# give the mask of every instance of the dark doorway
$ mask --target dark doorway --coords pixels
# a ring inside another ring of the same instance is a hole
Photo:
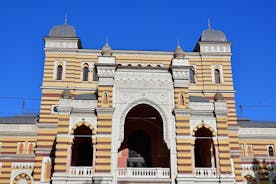
[[[92,137],[91,139],[92,134],[92,130],[88,127],[84,125],[79,126],[74,132],[74,140],[72,148],[72,154],[71,165],[74,166],[92,166],[93,156],[93,152]]]
[[[163,122],[161,117],[159,113],[156,109],[149,105],[145,104],[140,104],[131,109],[128,113],[125,120],[124,133],[124,140],[119,150],[120,153],[118,157],[118,161],[119,167],[159,167],[170,168],[170,153],[164,140],[163,135]]]
[[[203,126],[203,127],[197,130],[195,134],[196,138],[194,147],[195,161],[195,167],[215,167],[215,162],[212,163],[212,158],[214,162],[215,155],[215,151],[213,142],[212,137],[212,132],[208,129]]]
[[[148,134],[141,130],[137,131],[135,131],[135,132],[129,135],[128,141],[129,157],[128,155],[127,166],[130,167],[152,167],[151,156],[151,151],[150,138]]]

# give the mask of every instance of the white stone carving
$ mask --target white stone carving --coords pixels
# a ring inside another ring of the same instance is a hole
[[[173,73],[173,77],[176,79],[182,79],[189,78],[189,70],[184,70],[186,71],[174,71]]]
[[[96,114],[72,114],[70,117],[70,122],[68,135],[72,129],[77,123],[82,122],[88,123],[90,125],[96,129],[97,127],[96,122],[97,124],[97,119],[95,115]]]
[[[45,39],[45,48],[66,48],[77,49],[78,47],[78,40],[56,40],[58,39],[53,40]]]
[[[216,101],[218,102],[214,102],[214,109],[217,117],[226,117],[228,113],[227,105],[226,102]]]
[[[53,107],[52,109],[52,113],[67,114],[71,113],[88,114],[94,114],[95,109],[97,105],[97,100],[80,100],[64,99],[60,98],[62,99],[59,99],[59,104]],[[57,111],[57,112],[54,111],[55,107]]]
[[[18,175],[23,173],[29,176],[31,180],[32,183],[33,181],[32,175],[34,164],[35,163],[29,162],[21,163],[17,162],[13,162],[12,164],[12,168],[10,180],[10,184],[13,184],[13,180],[14,180],[17,175],[18,177]]]
[[[221,53],[230,53],[231,51],[231,45],[229,44],[213,44],[207,43],[209,44],[202,44],[201,42],[200,47],[200,51],[203,52]]]
[[[20,179],[15,183],[18,184],[27,184],[27,180],[25,179]]]
[[[215,132],[217,132],[216,119],[214,117],[205,118],[204,119],[192,116],[191,115],[190,124],[190,128],[191,136],[193,131],[198,125],[204,124],[207,125],[212,128]]]
[[[170,178],[170,169],[168,168],[118,168],[118,178],[127,178],[142,179],[146,179],[153,178],[157,179],[166,178]]]
[[[22,136],[26,135],[31,136],[36,136],[37,134],[37,124],[0,124],[0,135],[3,136],[7,135],[12,136]]]
[[[115,57],[111,57],[99,56],[98,59],[98,63],[101,63],[108,64],[106,63],[111,64],[115,64]]]
[[[176,59],[176,58],[172,60],[172,66],[191,66],[189,64],[189,60],[187,58],[181,59]]]
[[[114,68],[104,67],[101,66],[100,68],[98,65],[97,69],[99,78],[100,77],[113,77],[115,73],[115,72]]]
[[[124,125],[127,114],[132,108],[140,104],[146,104],[151,106],[156,109],[159,113],[163,121],[163,138],[165,142],[170,150],[171,156],[171,178],[175,178],[177,172],[176,167],[176,157],[175,134],[175,120],[172,112],[174,108],[174,95],[173,84],[171,75],[168,71],[164,70],[148,69],[136,69],[118,68],[115,74],[114,86],[113,91],[113,106],[115,110],[113,114],[112,138],[112,172],[115,177],[117,174],[116,170],[117,168],[117,153],[120,146],[124,138]]]

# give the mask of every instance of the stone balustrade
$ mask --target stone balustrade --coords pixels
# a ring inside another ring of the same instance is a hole
[[[92,177],[93,173],[93,167],[80,167],[76,166],[76,167],[71,166],[70,169],[69,174],[72,176],[79,176],[88,177]]]
[[[118,178],[170,178],[170,169],[168,168],[118,168]]]
[[[217,175],[216,168],[195,168],[194,173],[196,176],[197,177],[216,177]]]

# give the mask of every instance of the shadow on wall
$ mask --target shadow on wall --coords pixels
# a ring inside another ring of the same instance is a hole
[[[51,178],[54,172],[55,158],[56,147],[57,141],[56,143],[56,139],[55,137],[51,151],[50,156],[52,162],[51,173],[50,178]],[[50,184],[52,184],[52,180],[51,179]]]
[[[253,176],[249,174],[245,175],[245,176],[247,183],[248,184],[276,184],[276,168],[275,161],[267,161],[264,159],[261,161],[255,158],[252,161],[252,169],[254,173],[254,176]]]

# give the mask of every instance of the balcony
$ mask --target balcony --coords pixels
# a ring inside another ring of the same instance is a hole
[[[206,177],[210,178],[218,176],[217,175],[216,168],[195,168],[194,173],[196,176],[197,177],[201,177],[206,178]]]
[[[93,167],[72,167],[71,165],[69,172],[70,176],[79,177],[92,177],[93,173]]]
[[[170,177],[170,168],[118,168],[118,178],[125,179],[169,179]]]

